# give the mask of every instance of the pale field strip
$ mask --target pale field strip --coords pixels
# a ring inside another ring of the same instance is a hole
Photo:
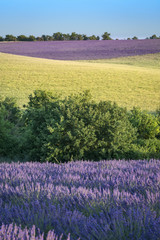
[[[3,98],[7,96],[14,97],[16,98],[19,105],[21,106],[28,101],[28,95],[37,89],[41,89],[59,93],[65,96],[75,93],[81,92],[85,90],[90,90],[93,97],[96,101],[105,100],[115,101],[121,106],[127,107],[128,110],[136,106],[148,111],[154,111],[159,107],[160,101],[160,54],[152,54],[141,56],[102,60],[76,61],[72,61],[52,60],[37,58],[20,56],[16,55],[0,53],[0,94]]]

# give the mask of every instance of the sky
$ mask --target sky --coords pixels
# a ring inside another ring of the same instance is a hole
[[[12,34],[16,36],[23,34],[27,36],[31,35],[40,36],[43,34],[51,35],[56,32],[69,33],[73,32],[90,35],[94,34],[100,36],[105,32],[110,33],[112,38],[124,39],[130,37],[136,36],[139,38],[144,38],[152,36],[154,34],[160,37],[160,0],[0,0],[0,36],[4,36],[7,34]]]

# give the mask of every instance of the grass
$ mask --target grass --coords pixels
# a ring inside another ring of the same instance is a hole
[[[93,97],[96,101],[105,100],[109,100],[117,102],[120,106],[124,106],[130,109],[134,106],[138,106],[142,109],[149,111],[154,111],[159,107],[160,99],[160,54],[152,54],[148,55],[122,58],[104,60],[82,61],[61,61],[44,59],[20,56],[8,54],[0,53],[0,94],[3,98],[7,96],[16,98],[19,105],[21,106],[28,101],[28,95],[32,93],[34,90],[39,89],[47,90],[60,93],[64,96],[70,95],[72,93],[82,92],[84,90],[89,89],[91,92]]]
[[[83,62],[89,62],[94,63],[92,62],[99,63],[107,63],[122,64],[134,66],[144,67],[156,69],[160,69],[160,53],[158,53],[154,54],[140,55],[136,56],[122,57],[118,58],[108,59],[90,60],[83,60]]]

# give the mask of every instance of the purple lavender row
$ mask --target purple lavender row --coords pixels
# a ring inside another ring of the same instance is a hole
[[[44,233],[46,237],[49,231],[55,230],[56,235],[60,236],[63,232],[63,239],[67,239],[69,232],[71,240],[80,239],[85,240],[118,239],[159,240],[160,234],[160,160],[141,161],[131,161],[125,161],[73,162],[59,165],[48,163],[16,163],[8,164],[6,163],[0,164],[0,225],[4,224],[7,225],[15,223],[23,229],[27,228],[31,229],[34,224],[36,229],[40,229],[40,234]]]
[[[31,229],[24,228],[26,229],[22,229],[21,226],[17,226],[16,224],[14,225],[13,223],[9,225],[2,225],[0,229],[0,239],[3,240],[38,240],[44,240],[44,234],[45,233],[41,234],[39,229],[37,230],[38,234],[36,233],[36,229],[34,225]],[[59,237],[55,234],[54,230],[50,231],[49,231],[46,237],[46,240],[61,240],[63,236],[63,234]],[[66,240],[70,240],[70,234],[69,234]]]
[[[16,42],[0,43],[0,52],[28,56],[41,58],[61,60],[82,60],[99,59],[103,59],[121,57],[139,55],[147,54],[151,54],[160,52],[160,39],[147,39],[143,40],[120,40],[98,41],[65,41],[31,42]]]

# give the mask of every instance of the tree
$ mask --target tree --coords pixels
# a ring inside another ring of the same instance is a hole
[[[70,36],[70,40],[78,40],[78,34],[76,32],[72,32]]]
[[[10,35],[6,35],[5,37],[5,41],[16,41],[17,40],[16,36]]]
[[[42,35],[41,37],[43,41],[47,41],[47,35]]]
[[[43,41],[49,41],[53,40],[53,36],[47,35],[42,35],[41,38]]]
[[[88,38],[91,40],[97,40],[97,39],[95,35],[93,35]]]
[[[83,39],[84,40],[88,40],[88,38],[86,34],[84,34],[82,35]]]
[[[20,140],[19,127],[19,122],[21,114],[20,115],[20,110],[17,106],[14,99],[10,98],[6,98],[5,100],[0,100],[0,156],[4,156],[15,157],[15,155],[19,153]]]
[[[35,41],[36,40],[35,36],[31,35],[28,37],[28,41]]]
[[[0,41],[4,41],[4,39],[1,35],[0,37]]]
[[[135,36],[131,39],[134,40],[138,40],[138,37]]]
[[[80,34],[77,35],[77,40],[83,40],[83,36]]]
[[[41,37],[36,37],[36,41],[43,41],[43,38]]]
[[[106,32],[102,35],[102,40],[112,40],[110,36],[110,33]]]
[[[53,33],[53,40],[57,41],[61,41],[64,40],[63,34],[60,32],[56,32],[58,33]]]
[[[66,33],[68,34],[63,34],[63,39],[66,41],[70,40],[70,34]]]
[[[156,137],[160,132],[160,128],[159,124],[158,119],[156,116],[149,114],[145,112],[143,112],[138,108],[135,107],[131,110],[130,115],[130,122],[132,123],[133,127],[136,127],[139,139],[152,139]]]
[[[156,34],[153,35],[149,38],[152,39],[158,39],[158,36],[157,38]]]
[[[124,158],[130,149],[131,144],[135,138],[135,131],[132,125],[129,121],[126,109],[121,108],[116,105],[109,102],[101,102],[97,104],[91,98],[91,94],[87,91],[78,95],[72,95],[63,99],[57,97],[44,91],[35,91],[34,94],[29,96],[29,103],[25,115],[25,126],[26,133],[24,134],[26,137],[24,146],[31,158],[39,161],[64,162],[76,159],[80,160],[83,159],[90,159],[95,160],[115,158]]]
[[[24,35],[19,35],[17,38],[18,41],[28,41],[28,37],[27,37]]]

